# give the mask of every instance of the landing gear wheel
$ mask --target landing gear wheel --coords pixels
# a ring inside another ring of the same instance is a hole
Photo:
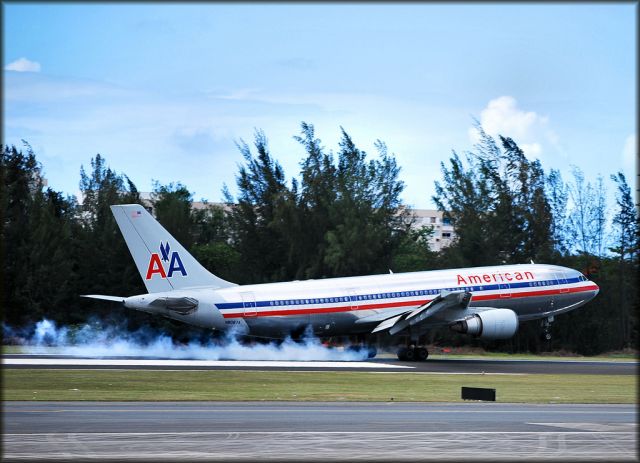
[[[423,361],[427,360],[429,354],[427,348],[424,347],[420,347],[415,349],[415,358],[419,361]]]
[[[416,349],[411,348],[407,348],[406,350],[405,357],[407,361],[415,361],[416,359]]]
[[[555,320],[552,316],[542,320],[543,335],[546,340],[550,341],[552,337],[550,330],[551,323]]]
[[[408,360],[407,355],[406,355],[409,349],[405,347],[400,347],[397,352],[397,356],[399,360],[404,361]]]

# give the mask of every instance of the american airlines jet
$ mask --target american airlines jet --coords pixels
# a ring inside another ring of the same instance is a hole
[[[577,271],[563,267],[540,264],[511,265],[351,277],[249,285],[237,285],[215,276],[198,263],[140,204],[110,206],[147,289],[148,293],[129,297],[90,295],[84,297],[121,302],[125,307],[220,331],[235,330],[249,336],[282,338],[310,327],[321,337],[383,333],[405,336],[410,342],[398,350],[400,360],[425,360],[428,355],[427,348],[417,345],[420,336],[434,327],[447,326],[454,331],[486,339],[506,339],[514,336],[521,321],[541,319],[548,336],[548,325],[555,316],[575,309],[587,303],[597,295],[599,287]]]

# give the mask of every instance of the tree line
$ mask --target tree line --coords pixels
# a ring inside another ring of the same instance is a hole
[[[312,125],[303,122],[295,139],[305,153],[297,176],[289,178],[270,150],[266,134],[257,129],[251,144],[241,140],[236,144],[244,160],[236,175],[237,193],[235,197],[224,187],[225,204],[193,208],[193,195],[182,182],[152,185],[151,203],[157,219],[209,270],[225,279],[242,284],[474,266],[535,262],[562,265],[580,270],[600,286],[600,295],[584,308],[559,317],[552,326],[553,340],[543,342],[537,322],[524,323],[513,340],[483,342],[442,330],[431,332],[429,342],[444,345],[472,344],[507,351],[569,350],[587,355],[634,346],[637,338],[638,215],[625,177],[620,171],[609,177],[617,192],[614,209],[607,207],[605,179],[601,177],[590,183],[577,166],[567,182],[556,169],[545,172],[540,161],[529,159],[513,139],[501,136],[493,138],[477,124],[480,140],[472,150],[461,155],[454,151],[442,168],[433,201],[456,228],[454,244],[435,253],[427,244],[434,228],[416,226],[413,211],[400,199],[404,188],[396,158],[382,141],[376,141],[374,157],[359,147],[342,127],[336,151],[325,148]],[[3,146],[0,168],[0,206],[2,211],[3,315],[7,326],[27,326],[45,317],[67,325],[82,323],[94,317],[128,323],[132,328],[147,324],[183,337],[202,335],[196,329],[77,297],[81,294],[131,295],[146,292],[109,208],[111,204],[143,203],[136,185],[124,174],[113,170],[99,153],[80,169],[81,200],[44,186],[41,166],[28,142],[23,147]]]

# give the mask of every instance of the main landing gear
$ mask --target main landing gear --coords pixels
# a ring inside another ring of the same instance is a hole
[[[422,346],[409,345],[405,347],[400,347],[397,353],[398,359],[402,361],[423,361],[427,360],[428,356],[428,351],[426,347]]]

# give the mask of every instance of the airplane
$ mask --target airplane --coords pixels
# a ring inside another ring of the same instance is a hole
[[[485,339],[507,339],[515,335],[521,322],[540,318],[549,340],[549,325],[556,316],[581,307],[598,295],[599,287],[576,270],[559,266],[540,264],[521,264],[375,275],[247,285],[238,285],[222,279],[209,272],[139,204],[111,205],[112,212],[149,293],[129,297],[89,295],[83,297],[120,302],[126,307],[221,332],[233,330],[243,335],[280,339],[310,327],[315,335],[322,337],[387,333],[392,336],[405,336],[409,341],[397,351],[398,358],[405,361],[426,360],[429,354],[426,347],[418,345],[419,337],[433,328],[447,326],[453,331]]]

